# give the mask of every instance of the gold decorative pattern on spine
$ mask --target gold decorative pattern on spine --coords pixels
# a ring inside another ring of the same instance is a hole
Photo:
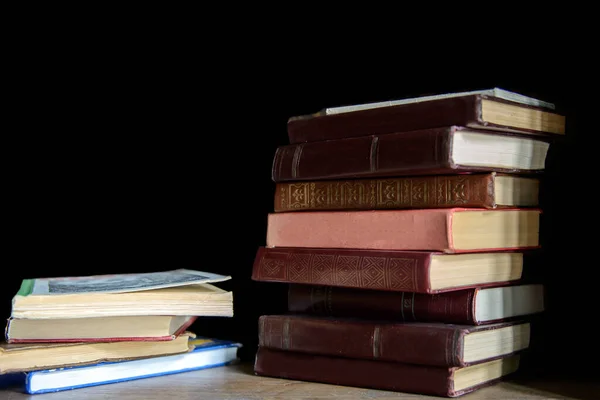
[[[280,184],[280,210],[294,210],[377,209],[397,209],[439,207],[451,207],[483,202],[486,198],[486,193],[479,193],[486,188],[481,184],[485,178],[480,176],[466,175],[449,176],[412,177],[402,178],[385,178],[357,180],[320,181],[285,183]]]

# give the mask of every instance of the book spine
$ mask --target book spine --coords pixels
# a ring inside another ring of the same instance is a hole
[[[450,164],[450,148],[454,126],[436,129],[359,137],[283,146],[277,147],[272,166],[272,180],[276,182],[344,178],[354,178],[415,175],[452,173],[455,169]]]
[[[454,252],[451,231],[452,227],[451,216],[458,209],[452,208],[436,209],[377,210],[341,211],[316,211],[297,213],[270,213],[267,218],[267,228],[266,247],[333,248],[407,251],[429,250],[433,251]]]
[[[477,289],[466,289],[436,294],[429,294],[402,292],[395,292],[325,286],[318,286],[290,284],[288,291],[288,311],[293,313],[344,318],[358,318],[368,320],[378,320],[422,322],[435,322],[468,325],[479,325],[474,316],[474,300]]]
[[[337,385],[358,387],[442,396],[451,396],[453,386],[452,381],[453,369],[438,367],[413,365],[400,363],[359,359],[352,359],[311,354],[279,351],[259,346],[256,356],[254,370],[257,375],[296,380],[318,382]]]
[[[463,330],[447,325],[433,327],[428,324],[405,324],[356,322],[349,320],[335,320],[301,317],[278,316],[277,315],[259,317],[259,346],[282,350],[353,358],[400,362],[412,364],[448,367],[460,367],[465,365],[461,359]]]
[[[429,266],[431,253],[423,252],[402,252],[371,250],[303,248],[273,248],[259,247],[253,266],[252,279],[258,281],[323,285],[391,291],[421,292],[426,293],[430,292],[429,275]]]
[[[467,96],[450,99],[378,108],[331,115],[321,115],[304,118],[289,118],[287,125],[288,137],[291,144],[321,141],[336,139],[367,136],[434,128],[453,125],[481,124],[478,117],[478,102],[481,96]]]
[[[388,178],[282,182],[276,184],[274,204],[274,212],[302,211],[307,210],[357,210],[427,208],[458,207],[495,208],[494,189],[495,173],[488,174],[468,174],[413,177],[392,177]]]

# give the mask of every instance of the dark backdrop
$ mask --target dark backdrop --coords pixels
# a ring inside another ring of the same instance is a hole
[[[256,349],[257,319],[260,314],[282,312],[285,308],[285,288],[276,284],[261,284],[249,280],[256,249],[265,243],[266,219],[272,208],[274,186],[269,175],[275,147],[287,144],[286,122],[289,117],[332,106],[448,92],[500,87],[554,102],[567,117],[567,137],[550,150],[542,193],[543,216],[542,241],[544,248],[537,270],[548,289],[548,309],[536,341],[538,367],[569,363],[564,372],[582,371],[577,364],[599,348],[592,329],[598,304],[589,275],[595,273],[597,261],[586,258],[597,230],[583,205],[587,202],[595,210],[595,197],[586,185],[586,156],[592,152],[583,137],[596,135],[584,123],[586,77],[569,63],[552,63],[548,68],[504,63],[494,70],[441,58],[434,63],[372,65],[367,69],[327,65],[322,59],[300,64],[294,55],[257,54],[247,47],[236,56],[183,50],[158,56],[118,50],[99,57],[87,53],[66,64],[54,53],[52,66],[41,69],[35,64],[23,65],[23,91],[13,99],[18,122],[7,150],[12,161],[7,167],[8,224],[1,309],[6,318],[10,313],[10,301],[23,278],[112,273],[145,272],[187,268],[232,275],[232,281],[220,286],[234,290],[235,315],[232,319],[216,318],[199,319],[193,328],[198,334],[242,341],[244,360],[252,360]],[[587,200],[577,196],[588,192]]]

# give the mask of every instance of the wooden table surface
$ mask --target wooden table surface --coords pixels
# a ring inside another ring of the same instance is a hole
[[[35,395],[27,395],[14,390],[0,391],[0,400],[17,400],[26,399],[43,400],[66,399],[108,399],[131,400],[143,399],[152,400],[164,399],[183,400],[188,399],[227,400],[280,399],[371,399],[377,400],[390,399],[402,400],[415,399],[441,399],[437,397],[338,386],[254,376],[252,365],[240,364],[204,370],[93,387],[60,392]],[[518,383],[509,380],[459,398],[467,400],[510,400],[557,399],[600,400],[600,384],[580,384],[572,382]]]

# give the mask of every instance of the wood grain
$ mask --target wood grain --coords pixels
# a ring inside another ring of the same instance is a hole
[[[34,400],[79,399],[160,400],[172,398],[180,400],[189,399],[232,400],[241,399],[248,400],[261,399],[365,399],[378,400],[391,399],[400,400],[421,399],[440,399],[435,397],[312,383],[254,376],[252,365],[242,364],[159,377],[40,395],[27,395],[19,392],[15,389],[0,391],[0,400],[17,400],[30,399]],[[506,381],[462,397],[468,400],[527,400],[540,399],[583,400],[600,399],[600,384],[584,385],[571,382],[549,382],[517,383],[513,381]]]

